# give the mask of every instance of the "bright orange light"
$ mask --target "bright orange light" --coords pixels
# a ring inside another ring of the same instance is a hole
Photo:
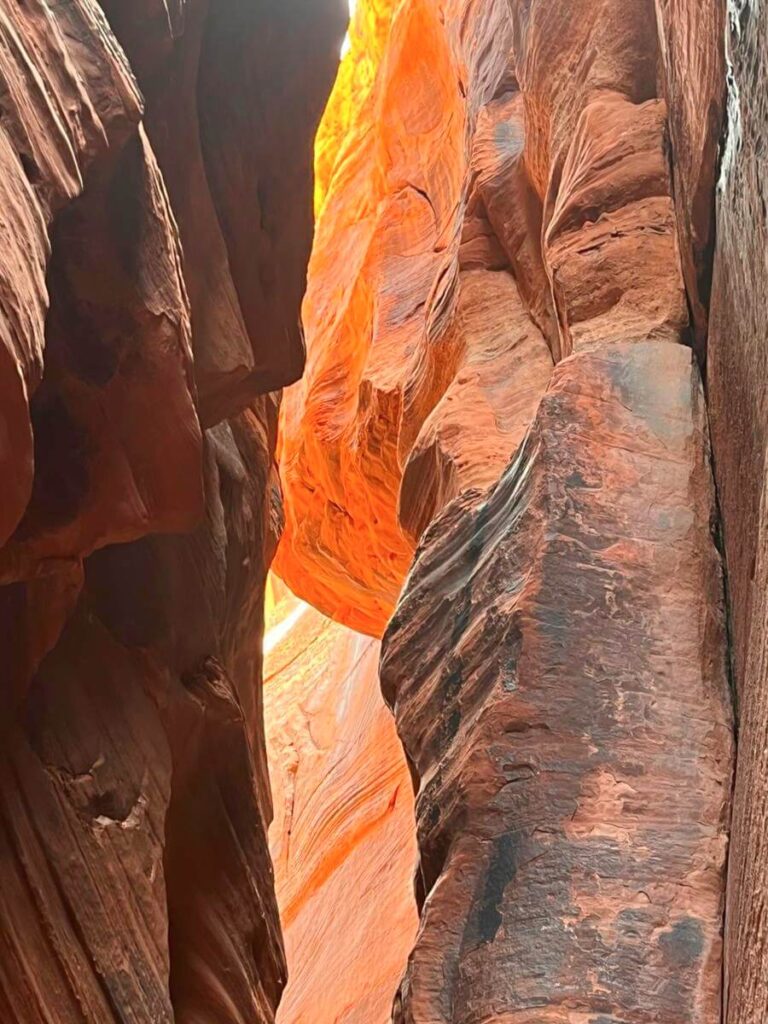
[[[319,127],[315,142],[315,215],[319,218],[340,148],[372,88],[389,34],[390,25],[397,0],[368,0],[364,3],[348,0],[350,15],[350,26],[342,48],[342,58],[337,79]]]

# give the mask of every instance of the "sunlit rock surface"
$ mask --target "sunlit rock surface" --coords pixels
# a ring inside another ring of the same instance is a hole
[[[285,396],[280,459],[286,506],[286,532],[276,568],[297,593],[338,620],[365,632],[380,635],[394,606],[425,513],[413,510],[414,494],[403,493],[404,523],[398,515],[402,479],[411,454],[434,474],[424,501],[429,514],[480,474],[492,481],[514,450],[546,381],[547,346],[541,325],[522,308],[510,269],[519,259],[530,277],[545,278],[536,251],[517,253],[514,223],[508,227],[511,258],[495,235],[475,193],[475,178],[485,174],[492,195],[504,187],[493,172],[501,162],[508,171],[503,180],[531,194],[531,208],[518,215],[535,221],[540,206],[513,154],[484,152],[473,162],[473,135],[484,107],[515,89],[508,68],[512,29],[506,4],[418,1],[406,4],[358,4],[348,55],[318,138],[318,219],[304,310],[308,357],[306,376]],[[461,275],[462,268],[497,272],[509,281],[489,287],[499,315],[490,322]],[[511,413],[501,392],[482,384],[483,364],[489,378],[511,373],[522,362],[521,390],[528,389],[532,399]],[[456,433],[455,392],[463,392],[465,429]],[[470,452],[482,432],[487,447],[481,469]],[[348,90],[359,79],[369,84],[352,105]],[[513,132],[501,140],[502,149],[519,147]],[[520,349],[526,345],[533,356],[529,366]]]
[[[684,340],[690,331],[684,269],[692,276],[706,243],[693,242],[694,216],[684,220],[682,260],[672,179],[659,30],[666,15],[644,0],[619,5],[612,0],[546,4],[417,0],[387,9],[380,4],[358,5],[351,47],[318,138],[318,221],[304,310],[308,355],[306,377],[287,394],[282,413],[281,471],[286,503],[286,534],[276,567],[296,592],[342,622],[377,636],[391,613],[419,534],[443,503],[469,486],[492,482],[520,442],[548,378],[547,361],[611,341]],[[701,168],[703,143],[697,134],[686,157],[689,189],[704,189],[713,165]],[[707,236],[705,210],[695,224],[697,235]],[[362,79],[359,103],[350,104],[350,91]],[[484,387],[479,365],[498,386]]]
[[[574,355],[558,366],[525,444],[496,487],[486,495],[471,491],[448,507],[428,530],[383,646],[382,685],[421,783],[417,800],[423,921],[394,1015],[398,1024],[459,1024],[494,1019],[510,1024],[641,1021],[718,1024],[721,1004],[723,898],[732,753],[721,565],[711,532],[714,504],[703,390],[690,349],[661,342],[606,346],[598,352]]]
[[[395,1024],[762,1024],[768,1017],[766,535],[766,8],[748,0],[359,0],[336,86],[316,138],[314,198],[317,227],[301,328],[299,312],[311,234],[311,142],[337,66],[346,7],[342,0],[0,0],[0,284],[0,1020],[15,1024],[272,1024],[290,966],[280,1024],[386,1024],[401,974]],[[278,570],[318,611],[284,600],[268,643],[270,738],[277,813],[271,837],[287,964],[266,832],[272,814],[262,710],[263,590],[283,521],[276,452],[285,491],[286,530]],[[738,702],[739,745],[723,956],[724,872],[732,764],[728,653]],[[411,770],[375,687],[378,640],[403,593],[384,642],[382,679]],[[301,376],[307,340],[307,375],[287,395],[278,444],[278,389]],[[411,902],[413,778],[420,866]],[[728,555],[729,628],[726,632],[720,547]]]
[[[275,458],[278,398],[268,392],[299,376],[304,361],[298,319],[311,231],[311,141],[336,69],[346,11],[341,0],[305,4],[235,0],[110,3],[0,0],[0,159],[3,200],[0,212],[0,639],[0,1019],[11,1024],[271,1024],[286,973],[266,833],[271,813],[261,711],[261,642],[264,580],[282,526]]]
[[[378,683],[379,642],[330,621],[273,581],[275,604],[267,619],[264,684],[265,722],[275,816],[270,831],[270,845],[275,865],[275,882],[285,939],[289,981],[276,1019],[282,1024],[388,1024],[396,990],[415,936],[417,916],[412,887],[416,857],[412,783],[391,714],[383,702]]]

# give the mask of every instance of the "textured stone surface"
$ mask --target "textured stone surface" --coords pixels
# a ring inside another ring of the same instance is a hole
[[[768,1015],[768,850],[766,842],[768,815],[768,763],[766,759],[766,735],[768,728],[768,673],[766,663],[766,562],[768,530],[765,459],[768,430],[765,328],[768,306],[766,295],[766,175],[768,171],[763,141],[768,121],[766,93],[766,55],[768,51],[768,12],[759,5],[729,4],[728,49],[729,64],[728,121],[718,194],[717,237],[708,350],[708,386],[714,455],[727,558],[731,612],[733,669],[739,709],[739,757],[734,802],[733,839],[729,875],[729,906],[727,944],[727,1021],[731,1024],[756,1024]]]
[[[466,250],[465,221],[475,170],[472,166],[472,139],[481,109],[506,89],[511,27],[506,5],[488,2],[472,5],[421,0],[395,6],[390,21],[375,4],[376,51],[387,55],[377,72],[366,55],[362,74],[374,81],[352,113],[347,113],[348,96],[337,87],[321,128],[318,164],[326,173],[304,308],[309,364],[303,381],[285,397],[280,470],[286,498],[286,533],[276,568],[298,594],[349,626],[377,635],[384,628],[410,560],[413,545],[397,515],[403,471],[424,426],[429,434],[435,425],[427,420],[453,385],[460,388],[464,362],[507,357],[512,363],[519,336],[508,333],[509,352],[496,331],[477,327],[467,337],[454,316],[461,291],[461,249]],[[509,262],[497,241],[492,255],[463,260],[467,269],[502,270]],[[354,66],[370,31],[366,4],[356,9],[360,27],[346,61]],[[475,390],[481,405],[466,408],[466,422],[488,423],[489,397]],[[502,427],[496,449],[511,453],[510,437],[526,427]],[[509,288],[509,320],[519,316],[520,305],[514,289]],[[431,487],[434,506],[441,486],[450,494],[459,484],[457,479]],[[460,449],[474,438],[453,445],[452,460],[465,459]],[[489,449],[487,476],[500,469]],[[487,357],[479,357],[477,346],[487,344]],[[423,438],[422,448],[433,447],[431,437]],[[477,220],[477,200],[470,217]]]
[[[276,539],[276,478],[269,472],[277,412],[274,400],[265,397],[254,410],[208,431],[205,442],[206,520],[189,536],[155,537],[103,549],[86,560],[84,585],[72,617],[33,677],[19,712],[10,712],[5,691],[2,822],[6,834],[0,938],[5,954],[0,1000],[14,1021],[137,1021],[272,1021],[285,971],[265,830],[270,812],[260,708],[261,591]],[[3,628],[9,630],[29,608],[28,588],[21,584],[3,591]]]
[[[298,592],[335,618],[376,634],[404,578],[409,549],[427,529],[385,644],[383,679],[418,782],[422,925],[394,1018],[411,1023],[674,1021],[716,1024],[720,1017],[723,894],[731,760],[731,731],[722,586],[704,399],[688,341],[703,355],[712,237],[712,191],[721,104],[720,12],[680,1],[418,2],[405,5],[358,4],[356,32],[319,137],[318,224],[304,309],[308,373],[283,406],[281,458],[288,524],[277,568]],[[553,362],[558,366],[531,433],[499,484],[484,496],[525,434]]]
[[[765,137],[765,5],[655,0],[359,0],[345,60],[316,141],[316,237],[304,313],[309,371],[285,404],[281,456],[288,522],[279,571],[325,612],[372,635],[381,633],[423,538],[384,649],[383,676],[418,788],[420,931],[394,1012],[397,1024],[762,1024],[768,1014],[766,680]],[[305,351],[298,316],[311,230],[311,139],[336,64],[345,4],[316,0],[0,0],[0,655],[0,1020],[18,1023],[272,1024],[286,972],[266,831],[271,812],[262,717],[262,591],[282,523],[275,455],[278,400],[266,393],[300,376]],[[373,690],[377,642],[288,605],[272,688],[277,815],[272,839],[292,977],[281,1014],[283,1024],[383,1024],[416,920],[408,895],[410,794],[391,722]],[[720,1020],[723,877],[731,759],[719,536],[727,548],[740,747],[728,889],[724,1023]],[[699,376],[682,342],[692,342],[705,370],[722,521],[718,526]],[[728,88],[712,303],[713,188],[726,78]]]
[[[46,5],[2,4],[0,69],[5,83],[1,137],[4,238],[2,262],[3,324],[0,366],[3,428],[0,467],[4,483],[0,515],[0,542],[5,542],[19,523],[33,494],[34,459],[30,399],[42,380],[46,314],[50,303],[45,278],[51,245],[48,230],[55,213],[81,192],[84,176],[98,158],[104,160],[110,147],[117,149],[134,130],[141,113],[139,97],[124,61],[113,46],[96,4],[83,0],[49,12]],[[167,355],[171,363],[176,356],[176,379],[183,384],[186,358],[184,326],[176,336],[177,352],[169,342]],[[190,394],[186,394],[188,420],[195,419]],[[165,255],[175,255],[172,242]],[[134,437],[140,428],[133,424]]]
[[[414,541],[444,499],[496,477],[528,423],[546,374],[518,378],[519,335],[498,333],[523,315],[529,319],[537,366],[544,367],[544,341],[555,359],[608,342],[687,339],[690,302],[699,315],[709,252],[714,144],[716,59],[711,52],[716,21],[646,1],[578,0],[569,3],[420,0],[402,5],[358,4],[358,28],[319,136],[319,214],[304,311],[308,358],[306,378],[288,394],[283,412],[281,471],[286,499],[286,537],[276,567],[295,591],[341,621],[374,635],[382,631],[406,572]],[[514,278],[504,312],[500,286],[486,302],[498,311],[473,319],[480,270]],[[671,135],[680,139],[684,191],[674,196],[666,92],[676,103]],[[480,360],[505,387],[494,398],[466,382]],[[677,53],[705,80],[680,91],[681,76],[670,69]],[[531,401],[518,409],[515,423],[500,424],[511,397],[529,389]],[[711,112],[695,117],[700,93],[711,98]],[[689,36],[700,29],[706,45],[701,53]],[[354,87],[362,90],[354,110],[348,96]]]
[[[115,156],[92,170],[86,192],[59,214],[52,236],[52,254],[48,277],[50,305],[46,326],[45,375],[29,404],[35,440],[35,476],[31,497],[20,523],[0,555],[0,580],[6,583],[28,578],[44,567],[76,560],[110,542],[124,542],[151,532],[170,532],[193,527],[203,512],[200,466],[201,432],[192,396],[189,311],[181,271],[181,252],[159,170],[142,131]]]
[[[312,173],[312,140],[335,74],[347,11],[343,0],[307,4],[304,0],[214,0],[180,0],[175,16],[162,19],[156,0],[143,0],[137,5],[105,0],[103,5],[130,57],[148,101],[146,125],[165,176],[180,229],[194,326],[195,371],[201,417],[205,426],[242,410],[252,397],[298,379],[304,367],[304,346],[297,313],[303,294],[313,225],[311,192],[306,187]]]
[[[265,575],[277,540],[279,499],[271,455],[275,444],[276,402],[265,396],[251,411],[206,432],[205,465],[207,516],[191,536],[150,537],[131,545],[109,547],[87,561],[85,598],[95,619],[116,639],[115,666],[138,659],[146,671],[143,679],[167,738],[174,773],[164,832],[171,998],[175,1021],[272,1021],[285,973],[266,834],[270,811],[261,712],[261,644]]]
[[[392,1003],[415,936],[417,917],[412,884],[416,855],[411,780],[391,714],[383,702],[378,683],[379,642],[334,623],[287,593],[268,620],[265,648],[265,719],[275,813],[270,832],[277,895],[285,938],[289,981],[276,1019],[283,1024],[385,1024],[390,1020]]]
[[[450,505],[428,530],[383,647],[382,683],[421,783],[417,803],[423,909],[420,933],[400,994],[395,1021],[476,1022],[672,1021],[714,1024],[720,1019],[723,885],[732,750],[720,561],[711,532],[714,504],[703,393],[691,352],[680,346],[650,342],[607,346],[598,352],[577,354],[558,366],[528,438],[499,483],[486,497],[470,492]]]
[[[275,458],[278,399],[264,393],[299,375],[303,354],[297,323],[311,227],[310,153],[315,126],[337,62],[345,6],[338,0],[305,5],[211,0],[211,4],[151,1],[103,6],[136,67],[143,98],[116,37],[94,0],[63,3],[1,1],[0,8],[2,251],[0,258],[0,631],[4,669],[0,700],[0,1019],[17,1024],[148,1024],[270,1024],[286,978],[266,830],[271,813],[261,709],[261,645],[265,577],[282,524]]]
[[[724,34],[725,4],[692,2],[688,0],[655,0],[659,34],[662,78],[668,107],[672,165],[674,170],[676,207],[681,243],[682,262],[695,329],[695,344],[700,357],[704,355],[715,237],[714,192],[722,130],[725,84]]]
[[[552,174],[560,179],[556,190],[550,177],[551,215],[546,219],[544,231],[545,256],[561,328],[560,350],[563,355],[608,341],[680,340],[688,319],[678,249],[669,168],[664,146],[666,108],[662,101],[652,99],[638,105],[622,95],[601,95],[587,104],[574,126],[573,137],[559,167],[555,162]]]
[[[472,270],[460,274],[460,291],[454,323],[450,329],[460,354],[454,378],[425,421],[405,465],[399,500],[399,518],[405,532],[415,541],[447,502],[468,488],[491,486],[518,446],[534,414],[552,370],[552,358],[546,343],[522,302],[514,278],[505,271]],[[445,346],[453,340],[446,336]]]
[[[535,188],[543,200],[543,249],[559,323],[559,354],[606,340],[640,340],[650,337],[678,337],[687,323],[665,141],[665,107],[658,95],[658,43],[652,5],[643,0],[618,5],[614,0],[577,0],[573,3],[512,2],[515,64],[525,107],[525,159]]]

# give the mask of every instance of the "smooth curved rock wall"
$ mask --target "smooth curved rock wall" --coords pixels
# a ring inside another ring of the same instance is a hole
[[[0,2],[0,154],[2,186],[0,278],[0,627],[3,669],[0,691],[0,1018],[16,1024],[271,1022],[286,977],[266,831],[271,813],[261,711],[261,640],[265,576],[281,529],[280,493],[274,461],[278,398],[268,393],[299,376],[304,360],[298,320],[312,225],[311,155],[314,132],[336,69],[346,10],[334,0],[313,4],[311,18],[299,4],[146,0],[128,4]]]

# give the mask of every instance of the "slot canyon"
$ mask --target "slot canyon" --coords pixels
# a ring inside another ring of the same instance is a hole
[[[768,6],[755,0],[0,0],[0,666],[0,1024],[767,1024],[768,998]]]

